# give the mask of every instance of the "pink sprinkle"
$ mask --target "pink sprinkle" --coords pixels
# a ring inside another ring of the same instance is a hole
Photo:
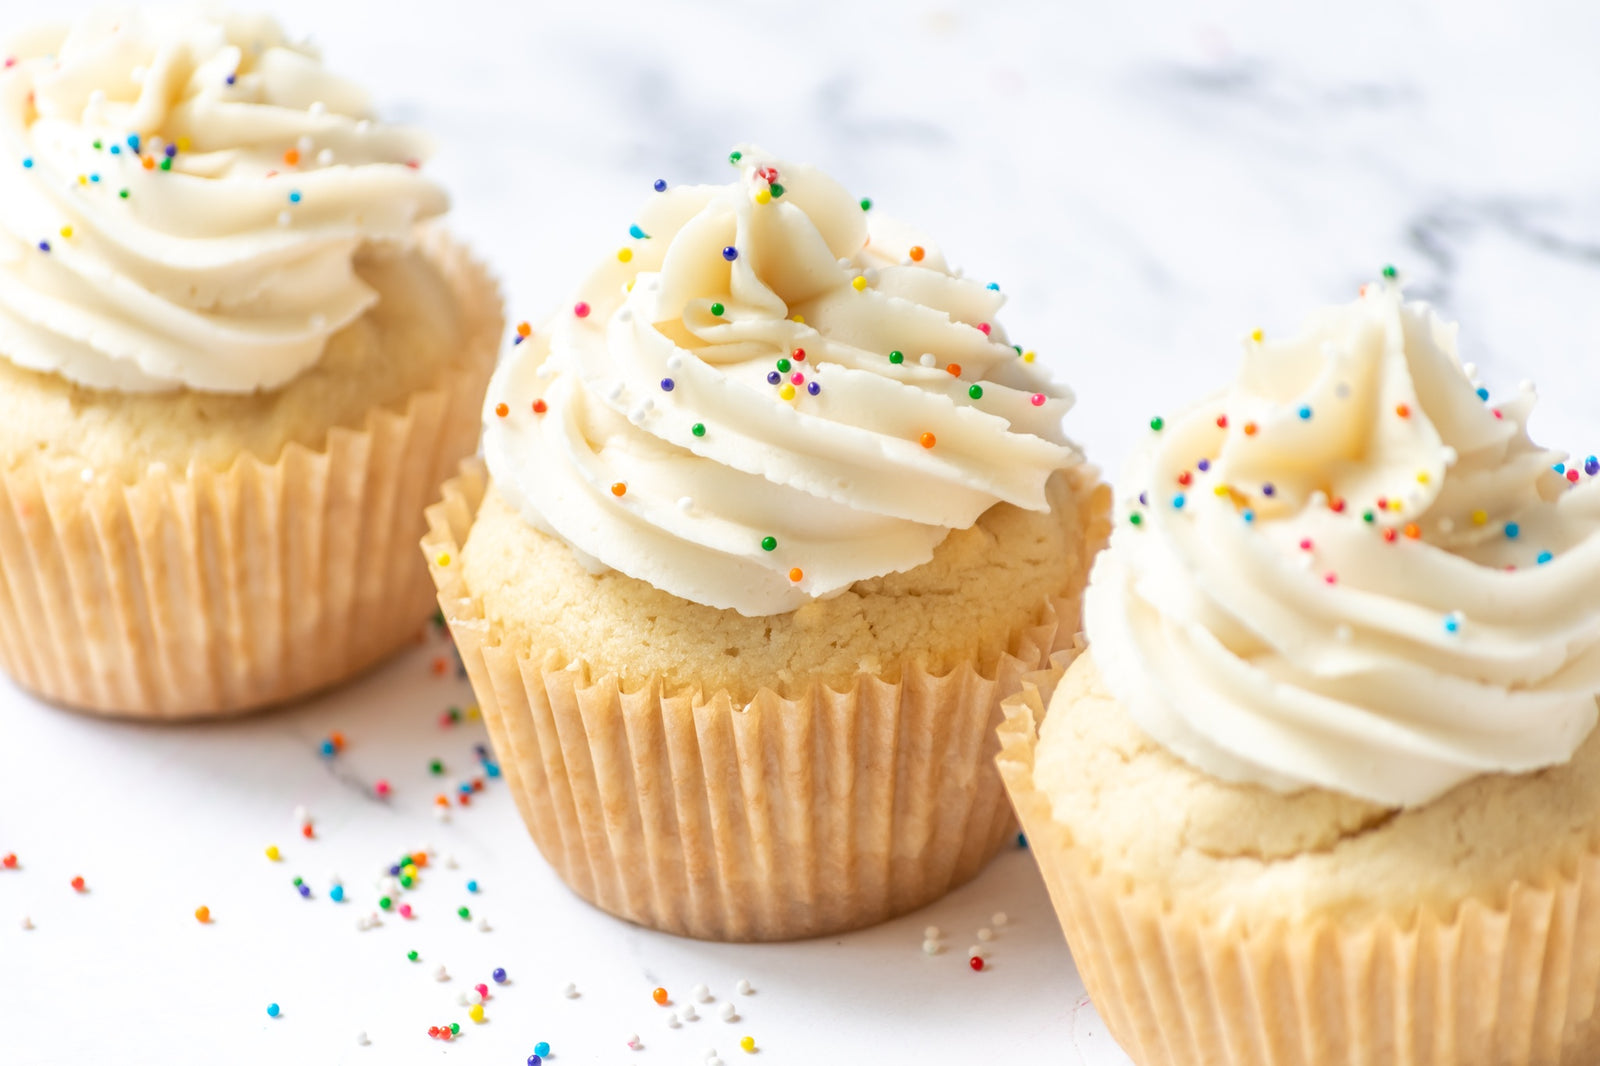
[[[1338,580],[1336,573],[1329,572],[1331,573],[1326,574],[1324,580],[1329,585],[1336,585]]]
[[[485,999],[489,998],[488,988],[486,984],[481,983],[474,986],[475,990]]]
[[[1503,413],[1497,409],[1493,412],[1496,419],[1503,419]]]
[[[792,374],[790,379],[791,383],[797,386],[804,383],[805,378],[803,373],[797,371]]]
[[[991,325],[985,322],[978,324],[977,328],[986,335],[990,334],[991,330]]]
[[[1306,551],[1311,551],[1313,548],[1313,543],[1311,539],[1307,538],[1302,540],[1300,543],[1301,550]]]
[[[590,312],[590,306],[585,302],[579,301],[574,307],[574,314],[580,318],[586,318]]]
[[[407,904],[402,904],[399,908],[399,912],[402,918],[410,919],[413,913],[411,905]]]
[[[385,779],[378,779],[374,785],[374,791],[377,796],[382,797],[386,797],[390,794],[391,788],[389,782]]]
[[[8,57],[5,61],[4,66],[8,69],[15,65],[16,61],[15,57]]]
[[[1569,482],[1576,483],[1580,480],[1580,475],[1577,469],[1573,468],[1568,470],[1566,474],[1567,479]]]
[[[1038,407],[1043,406],[1046,400],[1045,394],[1040,393],[1032,395],[1030,399],[1033,406]]]

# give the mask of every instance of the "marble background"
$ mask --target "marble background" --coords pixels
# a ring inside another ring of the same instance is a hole
[[[1461,324],[1462,348],[1497,394],[1533,378],[1547,395],[1535,436],[1584,455],[1600,445],[1600,147],[1593,114],[1600,103],[1600,7],[1582,3],[1084,3],[740,2],[450,3],[272,0],[293,30],[312,34],[334,65],[367,81],[388,116],[430,127],[440,144],[433,170],[455,193],[454,224],[500,271],[514,321],[564,305],[576,278],[620,240],[652,181],[722,181],[727,150],[741,139],[825,166],[884,210],[918,223],[972,274],[998,281],[1011,298],[1003,321],[1079,391],[1069,426],[1096,462],[1114,470],[1146,420],[1222,383],[1248,330],[1288,331],[1313,306],[1349,298],[1387,262]],[[470,698],[463,682],[431,672],[442,645],[431,642],[361,684],[298,708],[236,724],[148,730],[55,712],[0,686],[0,852],[18,851],[23,870],[0,872],[0,1055],[8,1063],[416,1062],[521,1062],[541,1038],[566,1062],[700,1063],[708,1047],[732,1063],[748,1030],[768,1063],[975,1061],[1126,1066],[1084,998],[1028,857],[1009,853],[975,884],[926,913],[856,936],[778,949],[697,945],[641,932],[596,914],[564,892],[527,843],[508,798],[494,786],[445,825],[432,818],[430,757],[463,773],[482,725],[438,727],[439,710]],[[358,933],[352,925],[373,907],[373,874],[398,851],[429,843],[461,864],[427,874],[415,922]],[[671,1031],[647,994],[659,982],[681,999],[696,980],[717,991],[702,1020]],[[961,951],[996,909],[1012,918],[984,975],[967,973]],[[498,964],[514,974],[475,1028],[454,997]],[[735,1024],[714,1016],[740,975],[757,985]],[[917,947],[925,923],[944,926],[950,951],[929,959]],[[302,803],[318,818],[318,842],[299,840],[289,813]],[[428,1041],[426,1026],[456,1019],[469,1031],[456,1045]],[[315,747],[335,727],[352,742],[334,765]],[[463,901],[493,918],[488,934],[450,913]],[[0,0],[0,30],[42,6]],[[332,873],[343,873],[352,899],[340,908],[325,898]],[[378,805],[367,791],[380,775],[395,783],[395,799]],[[308,903],[287,884],[296,873],[315,887]],[[189,916],[203,902],[218,916],[208,929]],[[286,862],[270,865],[260,851],[280,842]],[[88,896],[66,887],[74,873],[89,878]]]

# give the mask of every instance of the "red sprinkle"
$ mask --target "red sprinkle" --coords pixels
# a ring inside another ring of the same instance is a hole
[[[1391,528],[1383,529],[1382,537],[1386,542],[1393,543],[1398,539],[1397,531]]]
[[[16,869],[18,865],[18,859],[15,853],[7,853],[0,861],[0,865],[7,869]]]
[[[548,409],[546,402],[542,399],[538,399],[533,402],[532,409],[536,414],[544,414]]]
[[[974,956],[969,959],[969,965],[972,970],[976,972],[982,971],[985,965],[984,960],[978,956]]]
[[[305,838],[310,839],[314,838],[314,828],[311,824],[307,824],[302,827],[302,834]]]
[[[1226,429],[1229,423],[1228,417],[1225,415],[1219,415],[1216,420],[1216,424],[1219,428]]]
[[[798,347],[793,349],[791,355],[792,359],[797,362],[803,362],[806,357],[806,350]]]
[[[1334,498],[1329,505],[1331,510],[1337,513],[1343,513],[1347,507],[1346,501],[1342,498]]]
[[[991,325],[986,322],[982,323],[979,323],[977,327],[980,331],[986,335],[990,334],[991,330]]]
[[[1183,471],[1178,475],[1177,480],[1181,486],[1189,486],[1192,481],[1192,474],[1188,471]]]
[[[85,879],[80,875],[73,878],[70,883],[72,888],[80,893],[86,891],[86,886]]]

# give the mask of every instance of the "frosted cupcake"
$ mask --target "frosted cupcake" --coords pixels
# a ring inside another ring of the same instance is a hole
[[[1045,711],[1037,691],[1009,703],[1001,765],[1088,989],[1112,1033],[1139,1065],[1394,1063],[1514,1066],[1592,1062],[1600,1027],[1600,742],[1594,730],[1600,681],[1600,460],[1571,465],[1528,440],[1531,391],[1496,405],[1457,360],[1454,329],[1392,286],[1372,285],[1354,305],[1324,311],[1289,341],[1248,341],[1243,369],[1229,390],[1156,427],[1120,487],[1122,517],[1086,594],[1088,651],[1071,668]]]
[[[496,287],[459,247],[425,221],[445,211],[446,196],[418,170],[428,145],[418,134],[375,122],[363,91],[336,76],[268,19],[163,11],[90,15],[68,31],[39,30],[14,41],[0,76],[0,666],[22,685],[51,700],[108,714],[167,717],[236,712],[298,696],[353,675],[406,642],[429,613],[432,589],[414,548],[427,499],[477,440],[477,417],[501,325]]]
[[[1109,529],[1108,498],[1059,428],[1071,398],[994,321],[1001,293],[952,271],[934,244],[876,216],[825,174],[744,149],[733,185],[658,189],[636,218],[631,240],[584,283],[576,303],[516,348],[491,385],[485,418],[486,471],[470,469],[431,513],[425,552],[507,776],[538,846],[576,892],[615,914],[661,929],[706,938],[757,940],[821,935],[882,920],[927,903],[976,874],[1014,828],[992,764],[1000,702],[1073,640],[1089,558]]]

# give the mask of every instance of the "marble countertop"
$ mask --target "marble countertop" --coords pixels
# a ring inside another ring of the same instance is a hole
[[[982,4],[695,1],[552,5],[490,0],[272,0],[292,30],[312,33],[334,65],[370,83],[388,116],[428,126],[440,141],[434,171],[455,193],[454,225],[500,272],[514,322],[562,305],[579,275],[620,240],[651,182],[723,180],[729,146],[744,139],[824,166],[883,209],[924,227],[972,274],[996,280],[1011,297],[1003,319],[1079,392],[1068,426],[1096,462],[1113,471],[1147,420],[1224,381],[1250,328],[1287,331],[1312,307],[1349,298],[1386,263],[1461,323],[1461,346],[1497,394],[1531,378],[1545,386],[1535,437],[1585,456],[1600,446],[1600,140],[1589,135],[1600,90],[1600,8],[1588,4],[1352,3],[1313,16],[1297,4]],[[236,722],[160,729],[99,721],[49,708],[0,685],[0,853],[17,852],[22,868],[0,871],[0,1057],[5,1063],[520,1062],[544,1039],[560,1063],[701,1064],[709,1048],[732,1064],[747,1033],[766,1064],[961,1061],[1127,1066],[1087,1002],[1028,855],[1007,853],[976,882],[926,911],[871,931],[799,945],[747,947],[684,942],[612,921],[570,896],[540,859],[496,781],[441,823],[432,798],[474,771],[482,723],[438,724],[441,711],[471,701],[434,632],[376,675],[301,706]],[[417,916],[357,930],[376,905],[375,879],[396,854],[436,849],[413,900]],[[476,1026],[456,998],[499,965],[511,973]],[[963,949],[1005,912],[985,973],[969,972]],[[697,1021],[667,1026],[696,982],[712,987]],[[949,950],[930,958],[919,947],[925,924],[942,927]],[[428,1025],[461,1021],[459,1043],[428,1040]],[[332,729],[349,738],[337,759],[318,753]],[[295,807],[314,817],[316,839],[300,837]],[[15,0],[0,11],[0,28],[25,14]],[[671,1009],[649,1001],[657,984],[674,994]],[[394,786],[387,802],[370,796],[378,777]],[[335,875],[347,886],[344,904],[328,898]]]

